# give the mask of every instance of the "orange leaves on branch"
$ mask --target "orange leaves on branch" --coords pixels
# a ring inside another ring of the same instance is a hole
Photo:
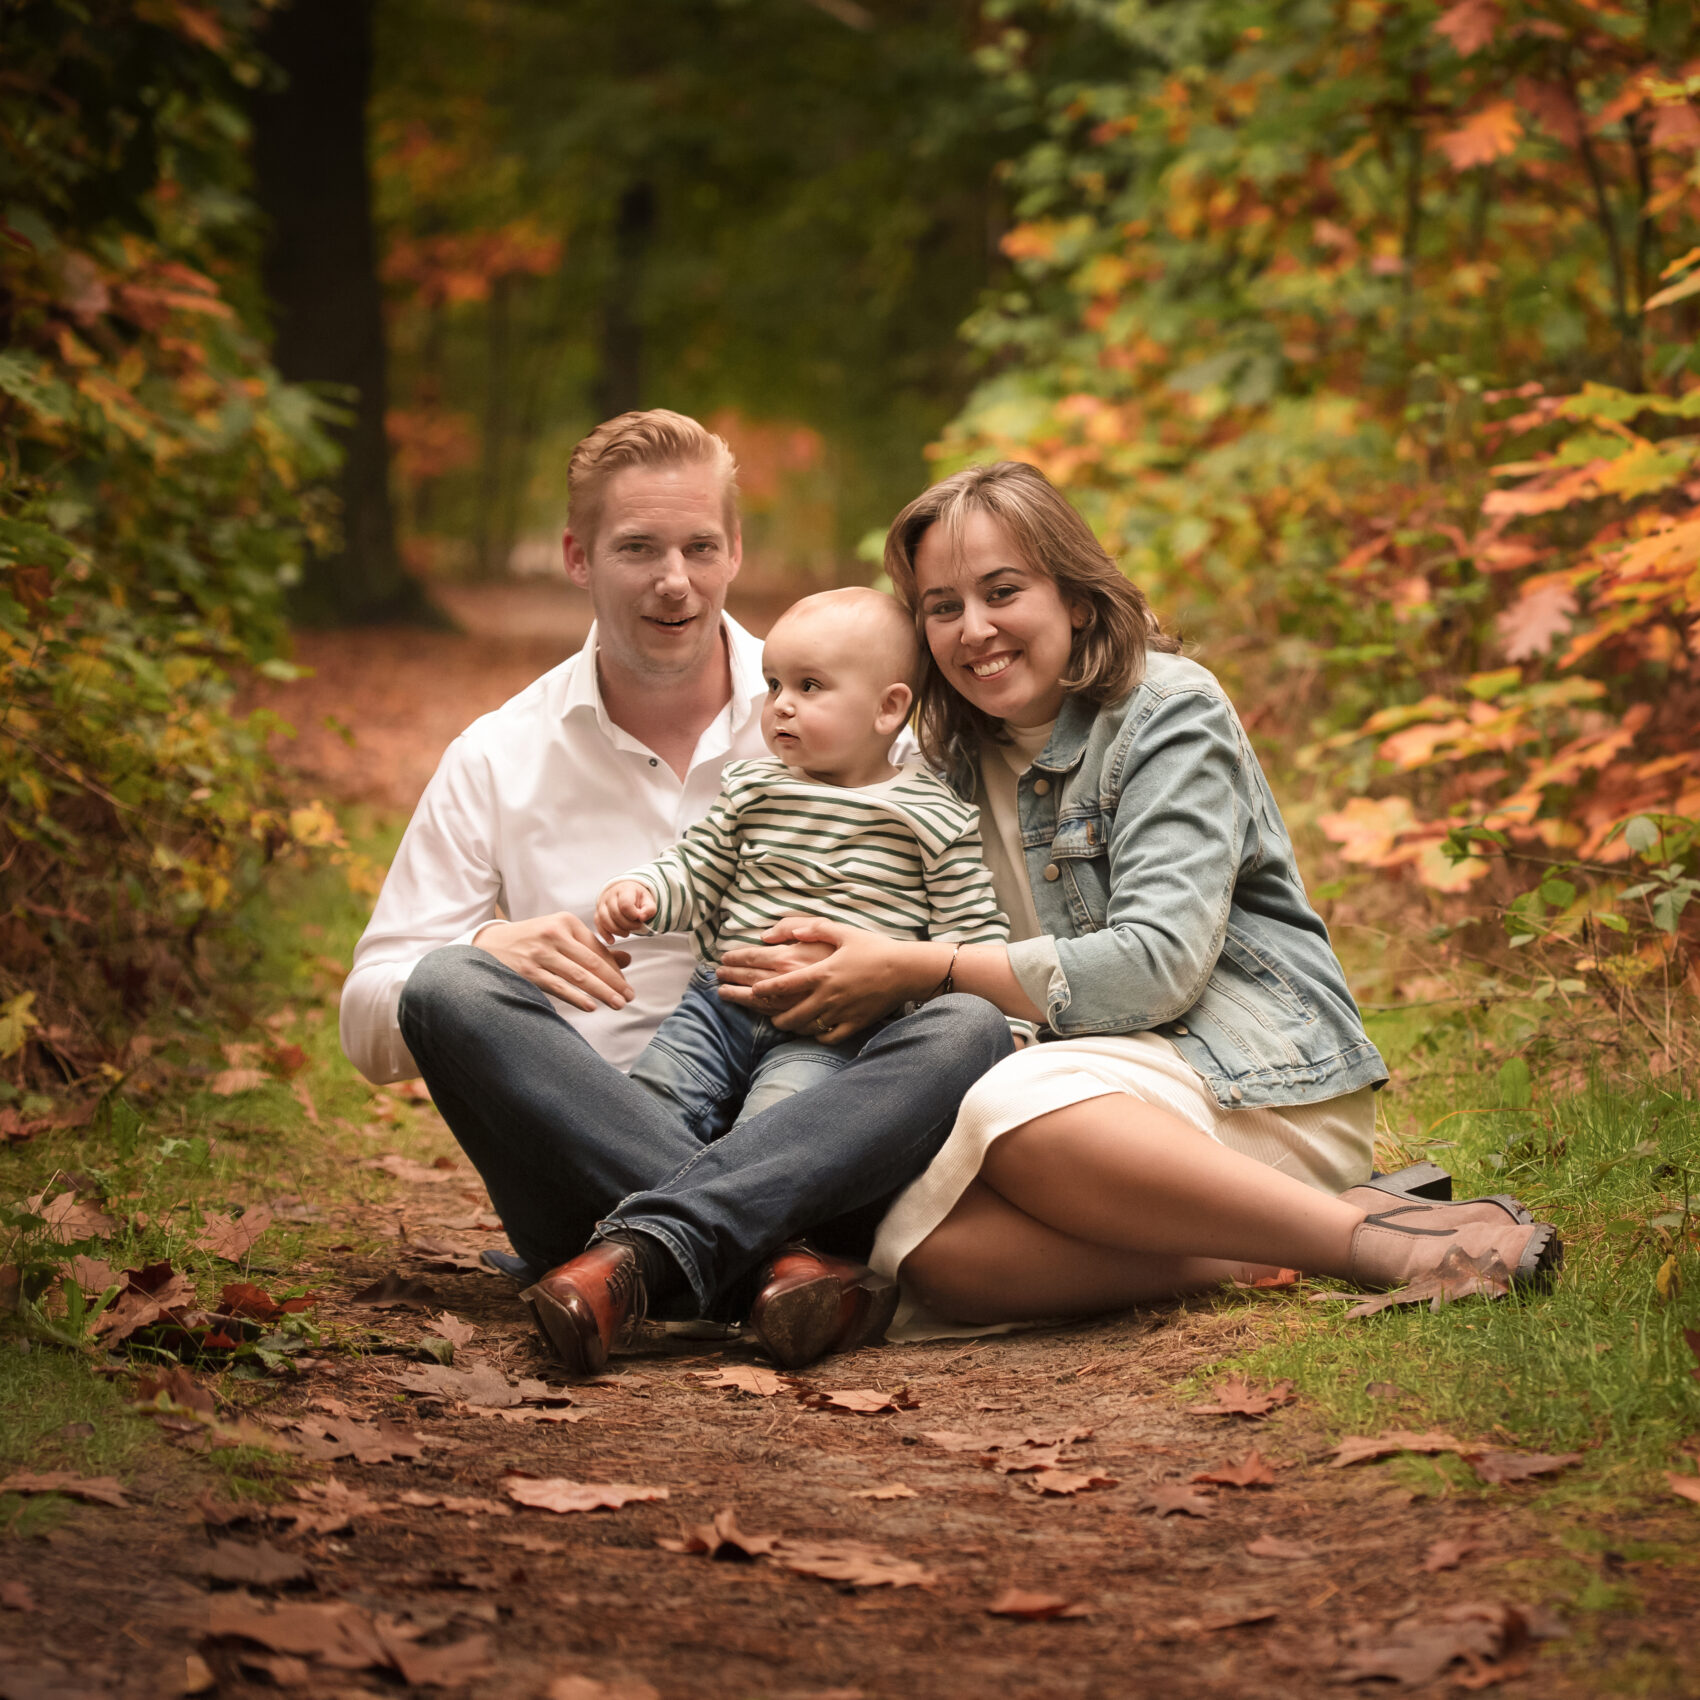
[[[1493,40],[1503,20],[1495,0],[1459,0],[1435,22],[1434,31],[1449,40],[1461,56],[1469,57]]]
[[[1523,127],[1512,100],[1499,100],[1490,103],[1470,115],[1458,128],[1440,135],[1438,144],[1455,170],[1461,171],[1492,162],[1510,154],[1523,134]]]

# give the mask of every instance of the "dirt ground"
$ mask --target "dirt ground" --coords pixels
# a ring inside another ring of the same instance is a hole
[[[484,1700],[955,1699],[962,1696],[1267,1697],[1498,1687],[1506,1695],[1681,1694],[1700,1591],[1693,1567],[1643,1562],[1651,1544],[1692,1542],[1691,1511],[1614,1517],[1552,1501],[1545,1481],[1482,1488],[1407,1456],[1340,1467],[1302,1400],[1261,1416],[1191,1413],[1175,1384],[1249,1340],[1267,1296],[1165,1309],[1048,1331],[869,1350],[778,1379],[749,1344],[647,1333],[592,1385],[563,1388],[506,1280],[473,1267],[479,1247],[504,1244],[474,1176],[427,1105],[417,1141],[364,1205],[330,1216],[337,1243],[307,1266],[281,1267],[260,1242],[246,1278],[273,1289],[310,1282],[328,1341],[282,1379],[224,1383],[230,1397],[211,1412],[182,1387],[155,1417],[185,1450],[125,1487],[126,1505],[80,1504],[45,1534],[0,1544],[0,1700],[67,1700],[90,1695],[464,1693]],[[530,592],[459,609],[467,634],[310,634],[299,651],[318,678],[288,692],[304,786],[404,807],[453,733],[576,645],[584,609]],[[209,1494],[205,1450],[258,1442],[245,1475]],[[1412,1427],[1415,1407],[1393,1386],[1380,1387],[1388,1431]],[[401,1302],[382,1309],[354,1296],[394,1270]],[[1247,1486],[1202,1482],[1255,1454]],[[549,1510],[522,1502],[534,1498],[617,1502],[599,1509]],[[355,726],[353,750],[322,726],[325,713]],[[1639,1612],[1612,1607],[1623,1583],[1639,1594]],[[54,1437],[43,1436],[38,1469],[54,1468]]]

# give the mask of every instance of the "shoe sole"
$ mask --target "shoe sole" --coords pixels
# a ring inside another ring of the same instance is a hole
[[[593,1332],[591,1342],[587,1342],[566,1311],[546,1293],[534,1286],[519,1294],[538,1329],[570,1376],[586,1377],[598,1374],[605,1368],[607,1357],[599,1336]]]
[[[831,1348],[835,1353],[845,1353],[882,1343],[894,1318],[900,1295],[898,1284],[887,1277],[876,1275],[871,1272],[861,1281],[859,1290],[866,1301],[862,1313],[844,1339]]]
[[[827,1354],[835,1346],[841,1311],[842,1291],[836,1278],[826,1275],[790,1289],[766,1304],[756,1334],[762,1345],[782,1368],[798,1369]]]
[[[1535,1232],[1529,1237],[1512,1278],[1511,1290],[1515,1292],[1547,1290],[1551,1287],[1564,1262],[1563,1241],[1554,1225],[1538,1224]]]

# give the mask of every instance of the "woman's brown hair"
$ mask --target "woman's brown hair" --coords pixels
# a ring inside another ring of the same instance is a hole
[[[954,548],[970,513],[984,513],[1004,530],[1027,566],[1053,580],[1067,605],[1084,616],[1074,636],[1068,669],[1061,681],[1065,690],[1098,707],[1126,696],[1142,680],[1147,652],[1175,653],[1180,641],[1162,631],[1142,592],[1123,575],[1081,516],[1039,469],[1025,463],[1008,461],[968,468],[931,487],[900,512],[887,533],[883,566],[922,637],[923,674],[917,695],[915,721],[918,740],[928,761],[949,770],[973,764],[981,740],[1009,741],[1001,722],[982,713],[947,682],[927,647],[914,562],[922,538],[936,524],[943,524]]]

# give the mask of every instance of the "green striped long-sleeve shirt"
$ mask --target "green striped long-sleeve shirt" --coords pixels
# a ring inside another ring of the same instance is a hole
[[[838,787],[814,781],[774,759],[728,763],[719,796],[707,815],[656,860],[619,877],[644,882],[658,901],[651,932],[691,931],[699,955],[710,962],[734,946],[760,943],[763,932],[786,914],[836,920],[896,938],[1004,943],[1009,931],[981,856],[978,812],[918,762],[905,766],[894,778],[865,788]]]

